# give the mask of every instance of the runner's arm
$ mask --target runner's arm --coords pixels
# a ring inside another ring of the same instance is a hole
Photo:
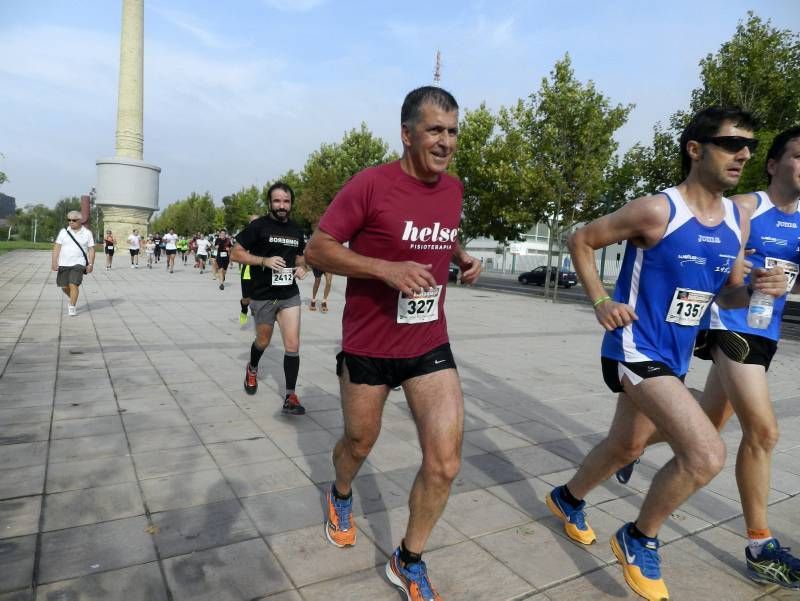
[[[286,266],[283,258],[278,256],[272,257],[263,257],[252,254],[239,243],[232,248],[230,259],[238,263],[254,266],[268,267],[274,270],[281,269]]]
[[[52,271],[58,271],[58,259],[60,252],[61,246],[62,245],[58,243],[54,243],[51,259],[51,267]]]
[[[593,304],[598,322],[608,331],[625,326],[638,319],[632,307],[626,304],[613,302],[598,274],[595,259],[595,251],[611,244],[626,240],[630,243],[637,243],[645,248],[653,245],[661,238],[669,221],[670,209],[666,197],[658,195],[638,198],[613,213],[597,219],[575,231],[568,239],[568,245],[574,266],[589,299]]]
[[[409,261],[395,262],[364,256],[344,247],[336,238],[318,228],[312,236],[306,249],[307,260],[319,270],[349,277],[381,280],[388,285],[406,294],[411,295],[420,290],[436,287],[437,283],[430,270],[432,266]]]
[[[481,261],[467,253],[458,240],[456,239],[453,252],[453,259],[459,266],[462,272],[461,277],[462,282],[466,284],[473,284],[478,278],[482,270],[482,265]]]

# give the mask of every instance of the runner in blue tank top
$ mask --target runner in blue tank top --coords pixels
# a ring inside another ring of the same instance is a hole
[[[766,329],[757,329],[747,325],[747,308],[723,308],[714,303],[711,308],[710,328],[700,333],[695,350],[695,357],[714,360],[700,403],[720,431],[732,414],[736,413],[742,429],[742,439],[737,457],[736,474],[749,542],[744,554],[748,575],[755,581],[800,589],[800,559],[794,556],[773,537],[768,526],[767,510],[772,452],[778,438],[777,422],[770,400],[766,374],[777,348],[786,295],[775,298],[772,320]],[[745,247],[750,260],[746,265],[756,268],[780,264],[787,275],[786,291],[797,290],[797,273],[800,262],[800,213],[797,208],[800,197],[800,127],[794,127],[776,136],[767,154],[766,169],[769,185],[766,191],[737,196],[733,199],[745,215],[750,215],[750,235]],[[618,473],[618,480],[626,482],[633,470],[631,464]],[[658,434],[649,444],[662,441]]]
[[[616,413],[607,437],[590,452],[573,478],[565,485],[555,488],[545,499],[550,510],[563,521],[566,533],[574,541],[589,545],[597,539],[586,521],[584,496],[620,468],[638,457],[655,430],[662,432],[676,455],[656,474],[636,520],[621,527],[610,541],[629,587],[646,599],[660,600],[670,598],[659,567],[657,535],[661,525],[690,495],[710,481],[724,466],[725,447],[714,425],[682,382],[700,323],[714,298],[723,306],[744,306],[750,300],[743,282],[743,252],[740,244],[749,235],[749,222],[738,218],[738,209],[721,194],[737,184],[743,167],[756,147],[753,118],[739,109],[709,108],[695,115],[681,136],[680,149],[685,180],[676,187],[655,195],[635,199],[616,212],[596,220],[574,232],[569,243],[573,261],[601,325],[607,330],[602,349],[603,376],[610,388],[619,394]],[[613,300],[609,297],[596,270],[595,250],[626,239],[626,257]],[[785,278],[780,269],[754,271],[753,286],[777,297],[785,286]]]

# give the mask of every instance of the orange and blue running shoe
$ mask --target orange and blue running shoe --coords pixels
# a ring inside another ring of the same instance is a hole
[[[556,517],[562,520],[565,532],[569,538],[579,543],[586,545],[593,544],[596,540],[596,536],[593,530],[586,521],[584,509],[586,504],[584,500],[577,506],[573,506],[562,496],[563,486],[560,486],[553,489],[546,497],[546,505]]]
[[[756,582],[767,584],[776,584],[789,589],[800,589],[800,559],[790,553],[790,548],[780,546],[780,542],[776,538],[772,538],[763,545],[759,555],[755,558],[748,547],[745,552],[748,576]]]
[[[386,574],[389,581],[404,592],[407,601],[441,601],[441,597],[432,586],[428,577],[426,565],[423,561],[411,563],[403,567],[400,557],[400,548],[398,547],[392,555],[386,565]]]
[[[338,547],[353,546],[356,541],[356,530],[354,521],[352,515],[352,496],[346,500],[336,498],[333,492],[333,486],[326,492],[327,510],[327,518],[325,528],[326,537],[333,544]]]
[[[655,538],[637,538],[630,535],[629,530],[632,524],[628,523],[622,526],[611,539],[611,547],[623,570],[624,577],[626,582],[636,594],[649,601],[669,601],[669,596],[667,588],[661,575],[660,560],[658,553],[659,541]]]

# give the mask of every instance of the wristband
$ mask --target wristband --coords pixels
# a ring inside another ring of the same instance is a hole
[[[601,304],[612,299],[607,295],[601,297],[595,301],[593,303],[593,307],[596,308]]]

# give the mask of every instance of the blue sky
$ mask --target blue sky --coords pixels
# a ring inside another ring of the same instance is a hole
[[[222,196],[252,184],[260,185],[290,168],[301,169],[308,154],[324,142],[333,142],[362,121],[399,151],[399,108],[406,91],[431,81],[437,47],[443,55],[442,85],[454,93],[463,108],[475,108],[484,100],[493,111],[535,91],[556,60],[569,51],[578,79],[592,81],[615,102],[637,104],[628,122],[617,136],[623,150],[638,140],[649,141],[652,125],[687,105],[690,91],[698,85],[698,61],[730,38],[749,8],[781,28],[798,29],[800,4],[797,0],[619,1],[408,1],[400,3],[334,0],[145,0],[145,160],[161,166],[161,208],[194,192],[210,191],[219,205]],[[0,0],[0,154],[0,169],[11,179],[0,190],[17,198],[17,206],[40,202],[52,206],[60,197],[85,193],[95,184],[95,159],[114,155],[121,0]]]

